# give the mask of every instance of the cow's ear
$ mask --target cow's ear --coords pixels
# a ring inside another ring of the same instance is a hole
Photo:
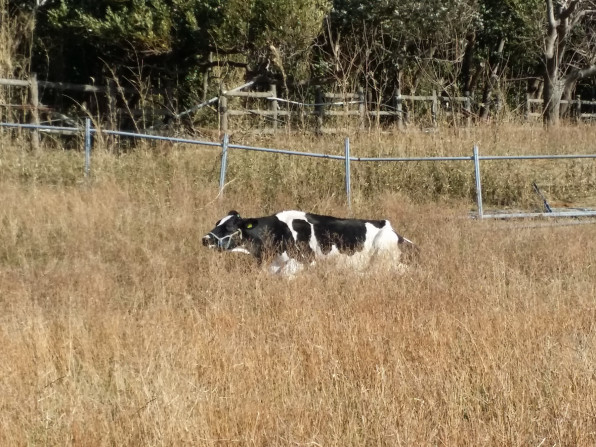
[[[255,228],[258,224],[258,223],[257,219],[246,219],[243,223],[242,225],[244,229],[251,229]]]
[[[229,211],[228,215],[232,215],[237,217],[240,218],[240,214],[235,210],[230,210],[232,211]]]

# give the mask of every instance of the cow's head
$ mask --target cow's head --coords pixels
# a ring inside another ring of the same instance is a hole
[[[221,251],[247,251],[243,246],[242,226],[244,219],[241,218],[239,213],[233,210],[228,213],[228,215],[218,221],[213,229],[202,238],[203,245],[209,248],[217,249]]]
[[[266,251],[272,250],[277,251],[280,247],[277,246],[273,247],[272,236],[271,232],[276,229],[270,224],[280,223],[277,218],[270,217],[260,218],[241,218],[238,212],[234,211],[230,211],[227,216],[218,221],[215,226],[208,234],[203,237],[203,245],[215,249],[222,251],[227,251],[240,252],[253,255],[260,259]],[[286,236],[291,237],[291,234],[286,226],[282,229],[288,233]]]

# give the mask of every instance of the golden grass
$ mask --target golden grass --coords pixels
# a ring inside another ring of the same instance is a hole
[[[241,174],[221,201],[216,198],[217,158],[174,148],[169,154],[141,150],[118,157],[103,152],[95,155],[93,180],[85,184],[76,177],[59,182],[59,172],[75,172],[70,153],[22,154],[13,150],[2,151],[0,204],[0,444],[5,445],[483,445],[593,445],[596,441],[596,330],[596,226],[590,225],[531,229],[467,220],[468,202],[452,199],[447,203],[419,200],[399,192],[385,192],[370,201],[356,200],[353,215],[390,218],[397,229],[422,246],[421,264],[399,278],[381,272],[369,278],[321,269],[288,281],[268,276],[249,257],[215,253],[202,248],[200,238],[230,207],[252,216],[291,206],[297,193],[290,191],[267,198],[265,187]],[[301,206],[346,216],[340,193],[311,185],[308,196],[303,193]]]

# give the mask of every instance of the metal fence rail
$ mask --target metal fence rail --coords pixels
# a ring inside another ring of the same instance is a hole
[[[249,146],[229,143],[229,137],[226,133],[221,142],[203,141],[184,138],[171,137],[123,131],[103,130],[93,128],[90,119],[86,119],[84,128],[12,123],[0,123],[0,127],[19,128],[69,133],[77,132],[83,135],[85,156],[84,173],[86,177],[90,174],[92,139],[94,133],[135,138],[222,148],[219,182],[220,197],[223,195],[227,170],[229,150],[233,149],[296,156],[319,158],[344,161],[345,169],[345,188],[348,207],[351,207],[351,162],[433,162],[472,161],[474,165],[475,184],[477,204],[477,218],[481,219],[485,218],[502,219],[548,217],[591,217],[596,216],[596,210],[588,209],[582,209],[570,211],[556,211],[541,213],[498,213],[485,214],[483,210],[481,181],[480,160],[550,160],[573,159],[596,159],[596,154],[542,155],[494,155],[480,156],[478,146],[474,146],[472,156],[401,157],[356,157],[351,155],[349,138],[344,139],[344,156]]]

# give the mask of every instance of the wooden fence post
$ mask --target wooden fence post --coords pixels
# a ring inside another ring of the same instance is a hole
[[[30,99],[32,108],[31,113],[31,124],[40,125],[39,108],[39,93],[37,77],[36,73],[31,73],[30,80]],[[33,129],[31,140],[31,146],[33,150],[38,150],[40,143],[40,138],[39,129]]]
[[[526,122],[529,121],[530,114],[531,110],[530,111],[531,106],[530,99],[530,94],[528,93],[526,93],[526,101],[524,111],[524,119]]]
[[[468,128],[471,124],[471,112],[472,114],[471,105],[471,99],[470,92],[466,90],[465,95],[464,109],[465,115],[466,125]]]
[[[364,89],[360,86],[357,90],[357,94],[359,103],[358,107],[359,113],[359,127],[361,131],[365,128],[366,114],[367,106],[365,100]]]
[[[369,129],[370,127],[370,123],[371,121],[370,116],[374,111],[374,119],[376,128],[380,130],[380,103],[375,103],[373,109],[373,100],[372,91],[368,90],[366,94],[366,101],[365,120],[368,115]]]
[[[437,92],[434,88],[432,91],[432,98],[431,113],[432,125],[435,126],[437,125],[437,119],[438,103]]]
[[[277,99],[272,99],[271,102],[270,109],[271,107],[272,116],[273,124],[272,122],[273,131],[276,132],[278,127],[278,103]],[[270,90],[271,94],[274,98],[277,98],[277,90],[276,85],[272,83],[270,86]]]
[[[321,87],[317,85],[315,93],[315,113],[317,122],[316,129],[318,133],[323,133],[324,113],[325,113],[324,98]]]
[[[108,118],[111,130],[117,130],[119,127],[119,123],[117,105],[117,88],[116,84],[113,79],[107,79],[106,86],[106,94],[108,106]]]
[[[219,101],[220,123],[220,131],[226,135],[228,131],[228,114],[227,99],[226,95],[222,92],[219,97]]]
[[[576,95],[575,108],[575,118],[578,123],[581,121],[581,107],[582,103],[581,99],[581,95]]]
[[[398,130],[402,130],[404,126],[403,107],[401,93],[401,89],[397,87],[395,98],[395,105],[397,116],[397,122]]]

